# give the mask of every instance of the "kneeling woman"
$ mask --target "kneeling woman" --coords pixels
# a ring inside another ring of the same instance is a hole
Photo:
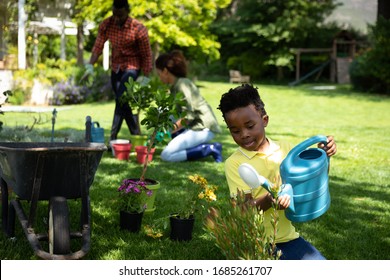
[[[162,160],[174,162],[200,159],[211,155],[216,162],[222,162],[222,146],[219,142],[209,143],[214,137],[216,133],[221,132],[218,122],[210,106],[200,94],[198,88],[190,79],[186,78],[187,74],[187,66],[185,58],[180,51],[173,51],[170,53],[161,54],[156,61],[156,67],[159,77],[162,82],[171,86],[171,94],[175,94],[180,91],[184,94],[186,102],[186,108],[185,127],[182,127],[183,119],[173,120],[175,129],[172,133],[172,139],[161,153]]]

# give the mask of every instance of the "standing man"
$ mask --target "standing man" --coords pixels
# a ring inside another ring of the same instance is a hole
[[[127,0],[113,0],[113,15],[105,20],[99,25],[99,29],[90,60],[86,67],[86,74],[93,74],[93,65],[102,53],[105,41],[109,40],[112,49],[111,60],[111,82],[113,90],[115,94],[115,109],[110,138],[110,140],[116,139],[124,119],[126,122],[131,134],[140,134],[140,129],[138,126],[138,122],[134,120],[131,108],[128,104],[121,104],[119,99],[126,90],[125,84],[131,76],[135,81],[139,75],[141,70],[145,76],[148,76],[152,70],[152,55],[147,28],[139,21],[129,16],[130,11],[130,7]]]

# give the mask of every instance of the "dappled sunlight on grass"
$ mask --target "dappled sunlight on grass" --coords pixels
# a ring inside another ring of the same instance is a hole
[[[336,90],[315,90],[311,84],[294,87],[258,85],[259,91],[265,103],[270,119],[267,129],[267,136],[274,140],[282,139],[297,144],[316,134],[334,135],[338,146],[338,152],[330,161],[329,187],[331,196],[331,208],[321,217],[311,222],[294,224],[301,235],[316,246],[328,259],[389,259],[390,243],[390,187],[388,181],[390,177],[390,130],[389,121],[390,103],[387,97],[352,92],[347,88],[336,85]],[[136,162],[135,155],[130,155],[130,161],[121,161],[114,158],[110,152],[105,152],[89,190],[91,206],[91,248],[85,259],[223,259],[221,252],[204,234],[202,216],[196,216],[193,238],[190,242],[176,242],[169,239],[169,225],[163,229],[163,237],[156,239],[146,236],[144,232],[137,234],[121,231],[119,227],[119,211],[117,205],[118,187],[124,178],[139,178],[143,167]],[[160,219],[167,221],[169,214],[176,212],[182,205],[189,186],[188,176],[198,174],[207,179],[209,183],[218,186],[216,205],[223,207],[229,204],[229,192],[224,173],[224,163],[217,164],[211,157],[198,161],[176,163],[162,162],[158,153],[149,165],[146,177],[158,180],[161,185],[155,201],[156,210],[143,216],[143,225],[151,224]],[[104,128],[105,138],[108,142],[114,106],[113,102],[72,106],[69,110],[59,111],[56,122],[55,133],[59,140],[69,133],[83,136],[86,115],[90,115]],[[198,81],[201,92],[210,103],[221,125],[223,133],[216,136],[214,140],[222,143],[224,160],[237,149],[217,108],[221,95],[237,84]],[[0,252],[3,259],[37,259],[17,221],[16,226],[16,239],[10,240],[3,233],[0,237]],[[30,125],[35,115],[7,112],[1,117],[6,127]],[[48,120],[34,127],[33,132],[46,137],[51,135],[51,115],[42,113],[41,120]],[[72,225],[77,227],[80,219],[80,200],[69,201]],[[47,216],[47,203],[43,202],[37,213],[40,228],[45,228]],[[125,123],[118,137],[127,140],[129,133]]]

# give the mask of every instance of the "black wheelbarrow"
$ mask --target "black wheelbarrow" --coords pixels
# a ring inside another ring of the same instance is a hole
[[[0,178],[2,201],[2,228],[9,237],[15,236],[15,216],[19,219],[25,235],[37,256],[44,259],[79,259],[86,255],[90,248],[90,212],[89,189],[93,181],[103,153],[108,148],[102,143],[76,143],[4,142],[0,143]],[[43,233],[37,233],[35,227],[37,211],[39,201],[48,201],[47,231]],[[68,199],[74,199],[81,200],[80,227],[75,231],[71,230],[69,215]],[[71,253],[71,241],[74,237],[82,240],[80,250]],[[14,192],[16,198],[9,201],[9,189]],[[41,242],[48,242],[48,250],[43,249]],[[24,208],[29,208],[26,213]]]

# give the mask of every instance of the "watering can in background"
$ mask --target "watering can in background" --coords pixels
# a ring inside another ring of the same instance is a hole
[[[92,122],[91,131],[91,136],[92,142],[104,143],[104,130],[100,125],[98,122]]]
[[[316,135],[302,142],[293,148],[282,162],[280,166],[280,173],[283,184],[278,195],[288,194],[291,198],[290,207],[285,210],[286,217],[291,221],[296,222],[304,222],[312,220],[319,217],[329,209],[330,203],[330,196],[328,184],[328,177],[329,159],[326,153],[323,149],[309,147],[317,143],[327,143],[327,137],[322,135]],[[239,166],[239,173],[242,179],[252,188],[256,188],[262,186],[269,191],[270,184],[265,178],[258,174],[256,170],[248,164],[245,163]]]
[[[86,138],[87,142],[91,142],[104,143],[104,129],[99,126],[101,125],[97,122],[92,122],[92,118],[89,116],[87,116],[86,119]]]

